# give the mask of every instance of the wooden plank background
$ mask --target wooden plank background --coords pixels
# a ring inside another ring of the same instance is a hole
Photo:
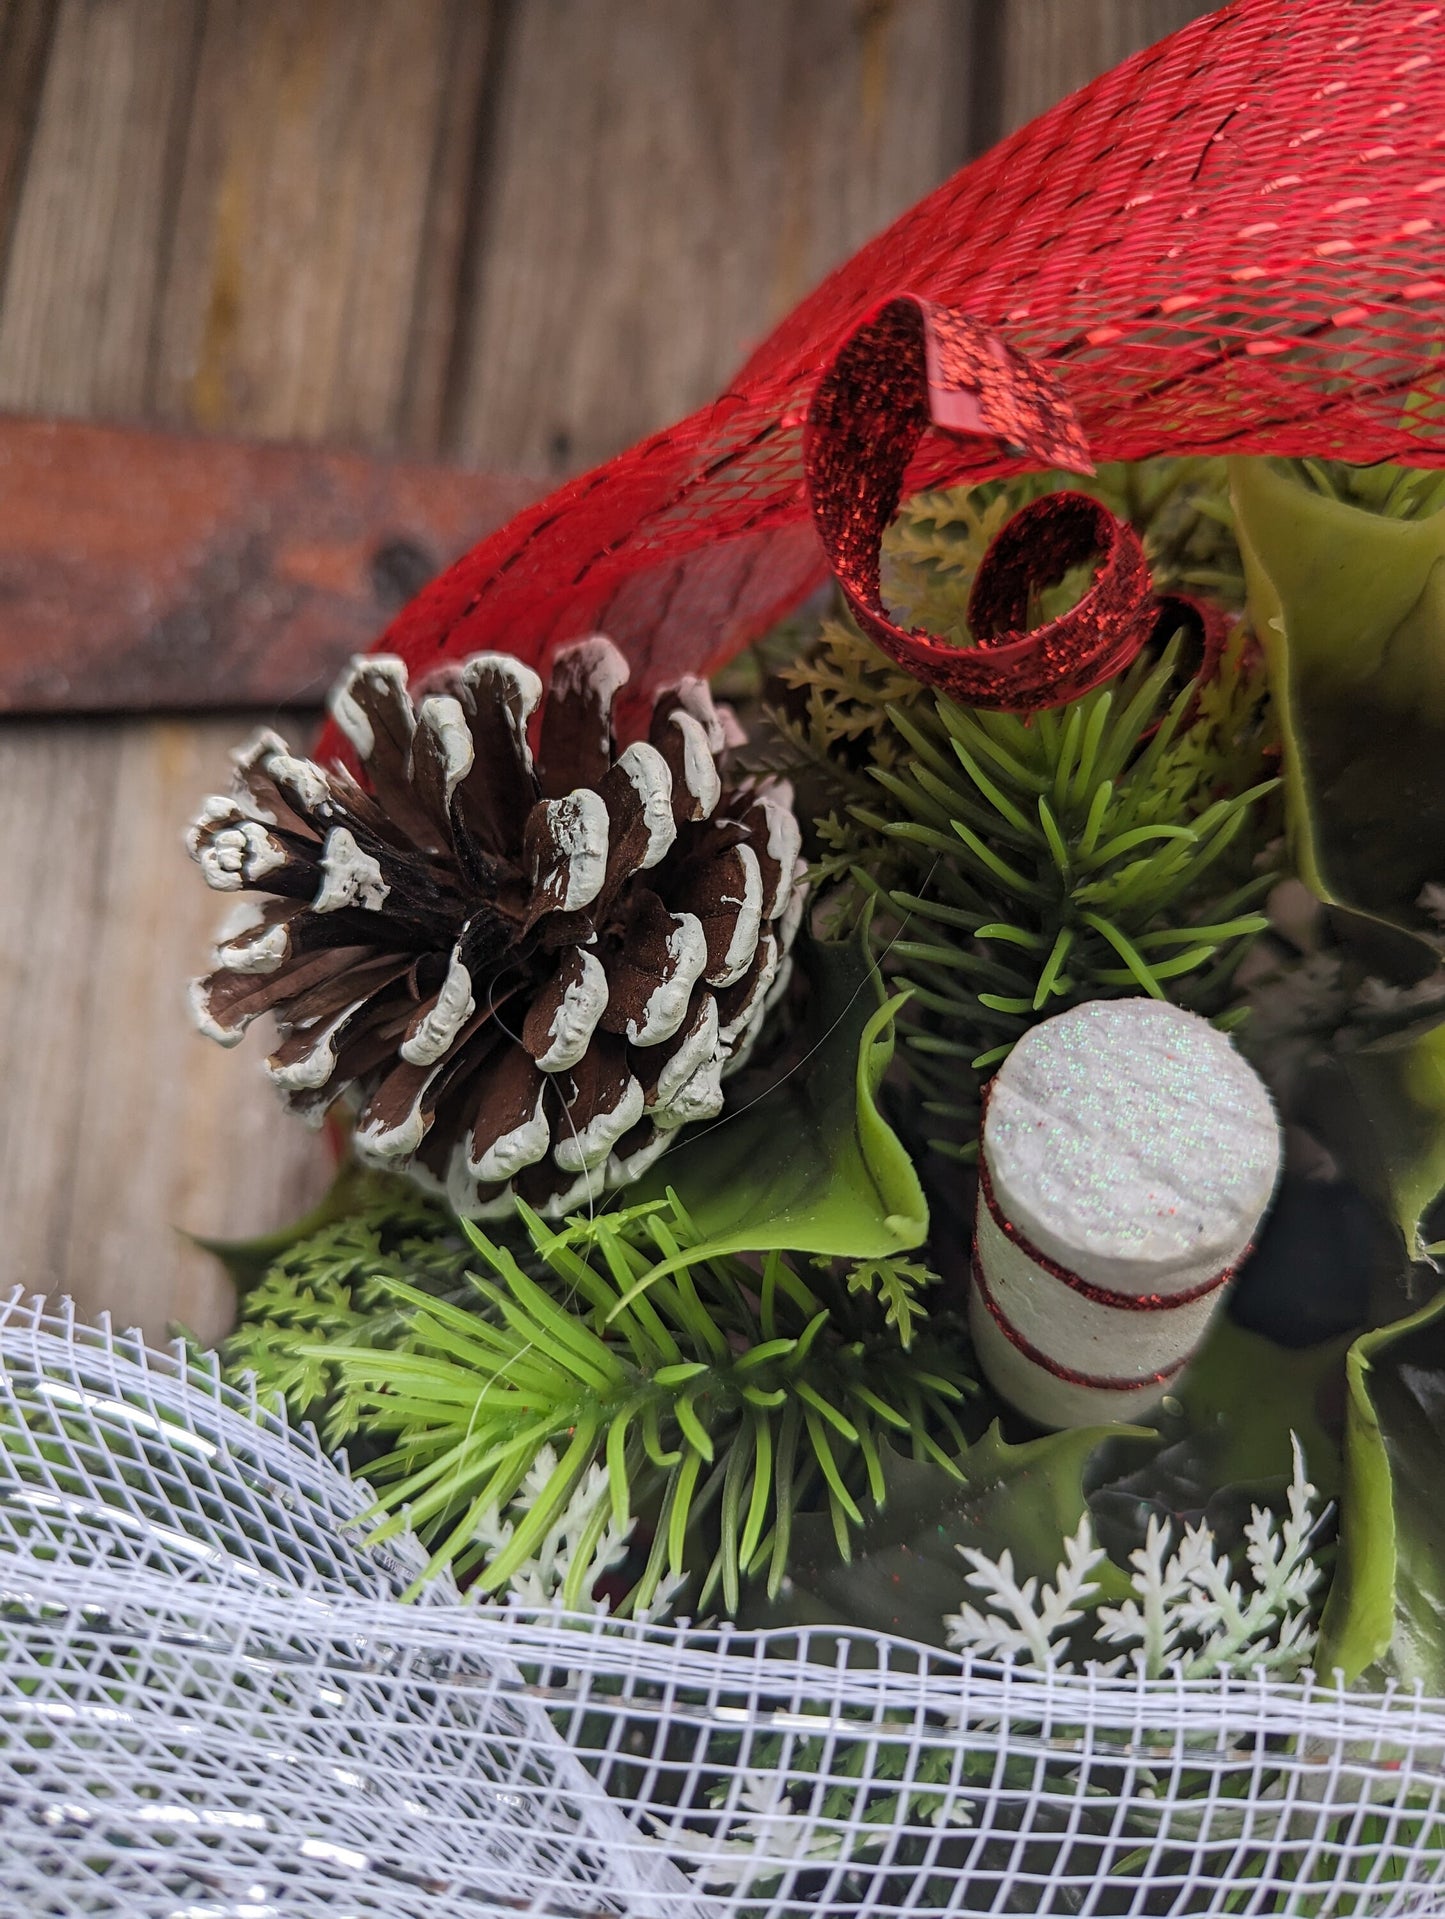
[[[833,264],[979,149],[1128,53],[1209,8],[1197,0],[0,0],[0,409],[185,426],[562,475],[603,457],[710,396],[767,326]],[[202,966],[217,907],[180,850],[181,828],[248,724],[216,719],[0,721],[0,1281],[73,1296],[157,1335],[175,1320],[214,1337],[231,1310],[227,1285],[177,1229],[224,1235],[272,1228],[312,1200],[327,1178],[321,1145],[278,1115],[253,1048],[225,1054],[189,1031],[183,982]]]

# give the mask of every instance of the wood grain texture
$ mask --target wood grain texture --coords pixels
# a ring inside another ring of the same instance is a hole
[[[968,8],[953,1],[734,0],[724,8],[705,0],[529,0],[515,11],[500,59],[497,120],[479,217],[481,228],[451,448],[487,464],[560,472],[590,464],[709,397],[767,327],[835,263],[963,161],[969,151]]]
[[[167,252],[168,211],[189,107],[200,14],[190,0],[62,0],[56,18],[0,291],[0,407],[74,414],[137,414],[145,409],[149,390],[157,299]]]
[[[992,76],[978,96],[980,127],[987,145],[1024,123],[1127,57],[1222,4],[1222,0],[1008,0],[1000,6],[984,0],[981,13],[980,73]]]
[[[0,712],[211,712],[273,704],[318,706],[348,656],[365,648],[414,588],[535,497],[539,488],[519,479],[325,449],[0,415]]]
[[[212,0],[205,12],[164,303],[159,318],[154,411],[171,422],[376,447],[418,443],[413,413],[426,414],[452,348],[448,308],[463,234],[472,120],[484,77],[489,8],[469,0]]]
[[[838,259],[992,136],[1201,8],[1168,0],[390,0],[0,0],[0,24],[27,23],[0,43],[0,248],[0,407],[153,420],[562,471],[607,454],[711,393],[770,322]],[[320,1145],[279,1116],[251,1045],[227,1055],[191,1034],[180,1007],[185,979],[203,965],[215,908],[178,846],[196,797],[222,781],[235,723],[9,722],[0,733],[0,1279],[61,1291],[158,1334],[173,1317],[214,1335],[228,1312],[227,1286],[172,1230],[259,1231],[293,1216],[326,1178]]]
[[[180,841],[197,796],[223,782],[235,724],[70,722],[11,724],[0,731],[0,824],[12,910],[0,913],[0,1058],[4,1061],[5,1097],[0,1103],[0,1270],[6,1283],[72,1293],[87,1314],[104,1308],[159,1335],[176,1319],[210,1339],[224,1329],[231,1303],[211,1258],[188,1244],[178,1228],[239,1235],[294,1216],[314,1197],[326,1174],[325,1154],[312,1136],[279,1126],[274,1094],[262,1081],[259,1060],[226,1054],[196,1036],[185,1013],[185,982],[202,965],[215,918],[215,901],[197,881]]]
[[[75,414],[139,416],[378,447],[417,442],[416,422],[444,389],[475,142],[471,120],[484,89],[488,8],[476,0],[306,0],[61,0],[25,155],[0,306],[0,405]],[[261,1231],[290,1219],[325,1186],[329,1162],[319,1139],[282,1121],[255,1049],[229,1056],[193,1034],[184,1011],[184,982],[204,965],[217,903],[197,881],[179,837],[200,796],[226,782],[226,747],[248,731],[256,715],[211,724],[11,724],[0,729],[0,869],[15,877],[0,898],[2,1119],[0,1279],[62,1292],[158,1335],[174,1317],[214,1335],[229,1313],[229,1289],[214,1262],[176,1234]],[[423,296],[446,310],[418,314]]]
[[[0,0],[0,276],[7,255],[16,200],[37,118],[55,13],[52,0]]]

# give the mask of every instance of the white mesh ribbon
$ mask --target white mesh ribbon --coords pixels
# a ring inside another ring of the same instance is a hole
[[[856,1633],[747,1634],[577,1619],[469,1605],[444,1581],[419,1604],[398,1596],[422,1561],[411,1544],[367,1545],[366,1496],[317,1446],[183,1361],[10,1301],[0,1326],[0,1914],[136,1916],[141,1919],[344,1919],[348,1915],[658,1915],[658,1919],[875,1919],[908,1913],[1445,1912],[1445,1703],[1263,1681],[1153,1682],[1026,1674]]]

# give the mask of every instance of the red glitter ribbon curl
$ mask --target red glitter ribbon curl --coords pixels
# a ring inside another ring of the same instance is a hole
[[[910,295],[885,301],[848,336],[817,383],[808,417],[803,457],[811,510],[822,547],[860,626],[894,659],[929,685],[968,705],[1018,711],[1062,704],[1123,670],[1154,632],[1159,613],[1142,548],[1134,530],[1089,496],[1068,491],[1048,495],[1013,515],[988,550],[970,596],[969,619],[975,645],[962,648],[922,630],[897,626],[883,605],[880,577],[881,539],[899,504],[909,463],[928,429],[980,439],[989,451],[1065,470],[1092,472],[1086,443],[1066,396],[1045,369],[966,316]],[[1088,559],[1096,559],[1095,581],[1073,608],[1032,630],[1026,625],[1030,595]]]

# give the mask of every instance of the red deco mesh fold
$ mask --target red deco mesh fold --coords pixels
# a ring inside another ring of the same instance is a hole
[[[804,461],[805,428],[820,378],[885,300],[909,293],[1000,341],[1062,400],[1094,461],[1213,450],[1445,463],[1445,7],[1414,0],[1238,0],[1114,69],[958,173],[843,265],[778,326],[714,403],[559,489],[479,545],[406,607],[379,642],[419,672],[479,649],[505,649],[537,662],[554,642],[602,628],[630,654],[638,687],[718,667],[827,576]],[[908,457],[901,490],[999,475],[1035,463],[1026,440],[1009,445],[967,399],[933,393],[932,421]],[[877,476],[849,474],[846,458],[827,484],[862,499]]]

